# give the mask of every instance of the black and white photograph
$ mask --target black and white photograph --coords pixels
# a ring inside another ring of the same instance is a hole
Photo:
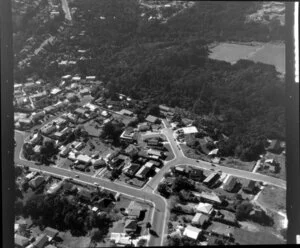
[[[119,0],[10,0],[8,4],[7,18],[1,18],[2,40],[2,62],[8,69],[2,69],[1,92],[1,109],[11,106],[11,110],[2,110],[1,122],[2,156],[2,198],[11,197],[11,204],[3,208],[2,216],[7,210],[13,213],[6,232],[11,233],[13,246],[5,245],[1,247],[33,248],[157,247],[235,245],[277,245],[296,244],[300,228],[299,180],[299,105],[299,86],[299,72],[295,54],[299,54],[293,28],[299,16],[294,17],[297,4],[272,1],[197,1]]]

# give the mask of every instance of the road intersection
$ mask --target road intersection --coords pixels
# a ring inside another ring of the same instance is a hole
[[[217,171],[221,171],[229,175],[260,181],[286,189],[286,182],[283,180],[256,173],[236,169],[217,165],[212,166],[211,163],[204,161],[192,159],[185,156],[175,140],[173,136],[173,130],[171,130],[165,120],[163,120],[164,126],[160,133],[166,136],[174,155],[173,159],[165,162],[162,168],[142,189],[138,189],[131,186],[109,181],[102,178],[96,177],[82,173],[80,173],[80,180],[75,178],[77,171],[67,169],[53,166],[37,165],[34,162],[24,159],[22,155],[22,148],[25,138],[29,135],[24,132],[15,131],[15,138],[16,142],[15,153],[15,164],[19,164],[29,166],[30,168],[61,177],[71,177],[75,180],[82,183],[90,184],[98,183],[101,187],[106,188],[112,191],[116,191],[128,196],[153,204],[152,227],[158,235],[158,237],[151,237],[149,244],[151,246],[163,246],[167,227],[166,225],[169,215],[168,203],[156,190],[157,186],[163,179],[164,175],[171,167],[179,165],[188,165],[207,170],[213,169]]]

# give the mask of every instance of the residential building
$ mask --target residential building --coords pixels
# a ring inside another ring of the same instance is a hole
[[[120,136],[120,138],[123,142],[132,143],[135,141],[134,135],[135,133],[132,127],[127,127]]]
[[[143,209],[143,207],[141,205],[134,201],[131,201],[128,207],[126,208],[125,212],[126,212],[128,217],[133,218],[134,218],[138,219],[140,216],[141,212]]]
[[[141,165],[134,163],[132,163],[127,169],[124,173],[128,176],[131,177],[133,177],[141,167]]]
[[[66,147],[64,147],[59,153],[60,156],[63,157],[67,157],[69,153],[71,150],[72,149],[68,146]]]
[[[236,188],[238,183],[238,179],[234,177],[231,176],[226,183],[225,187],[224,188],[226,191],[231,192]]]
[[[37,133],[35,133],[29,141],[28,143],[33,144],[31,145],[36,145],[38,143],[42,140],[42,137],[39,132]]]
[[[44,232],[47,236],[48,237],[48,241],[50,241],[58,235],[59,231],[56,229],[50,227],[46,227],[44,231]]]
[[[255,192],[256,188],[256,182],[252,180],[250,180],[247,186],[242,189],[247,193],[252,194]]]
[[[187,225],[187,226],[184,231],[183,234],[185,236],[194,240],[197,240],[198,239],[200,234],[202,230],[198,228],[194,227],[191,225]]]
[[[33,245],[36,248],[44,248],[47,242],[48,242],[48,238],[46,234],[42,234],[38,236],[34,242]]]
[[[77,108],[77,110],[76,108],[74,112],[80,116],[83,117],[85,117],[85,114],[89,113],[88,112],[88,110],[83,108]]]
[[[148,115],[145,120],[150,123],[154,123],[160,118],[150,115]]]
[[[45,116],[45,112],[44,111],[40,111],[42,112],[34,113],[31,115],[31,118],[33,122],[43,119]]]
[[[43,176],[38,176],[34,178],[29,182],[29,184],[30,186],[35,189],[39,187],[41,184],[45,182],[45,180]]]
[[[28,118],[20,118],[18,121],[21,127],[30,127],[32,124],[32,120]]]
[[[136,232],[137,228],[138,227],[137,222],[136,220],[128,219],[125,221],[124,230],[127,233]]]
[[[130,155],[128,156],[133,157],[137,155],[139,151],[138,147],[134,145],[130,144],[125,150],[125,154]]]
[[[18,234],[15,234],[14,236],[14,240],[16,247],[25,248],[29,243],[29,239],[25,237]]]
[[[48,135],[55,131],[56,130],[56,126],[52,124],[48,124],[46,125],[41,128],[41,132],[46,135]]]
[[[271,140],[271,142],[268,148],[267,149],[268,151],[276,153],[280,153],[282,149],[280,143],[280,141],[278,140]]]
[[[83,106],[86,108],[87,108],[92,112],[94,112],[98,110],[100,108],[98,106],[90,103],[88,103]]]
[[[209,219],[210,218],[206,215],[202,213],[196,213],[192,220],[192,225],[198,226],[202,226],[206,224],[207,222],[208,224]]]
[[[134,114],[133,112],[126,109],[124,109],[120,110],[118,113],[117,111],[118,114],[132,117]]]
[[[235,228],[232,227],[222,223],[218,222],[212,222],[212,224],[213,225],[209,226],[208,231],[210,231],[214,234],[218,236],[226,237],[229,238],[231,237],[233,233]]]
[[[201,202],[196,206],[195,210],[198,212],[209,215],[212,213],[213,209],[213,205],[209,203],[205,203]]]
[[[146,179],[146,178],[150,172],[151,171],[151,167],[148,167],[144,165],[144,166],[141,167],[139,171],[135,174],[135,178],[136,177],[143,180]]]
[[[216,182],[220,177],[221,176],[217,173],[212,173],[202,182],[205,184],[209,187],[213,186],[212,185],[216,183]]]
[[[213,192],[206,192],[204,191],[200,193],[200,198],[202,202],[207,202],[213,204],[221,204],[222,202],[218,196]]]
[[[91,163],[91,157],[87,155],[83,154],[79,154],[76,158],[78,161],[84,164],[88,164]]]
[[[163,152],[157,150],[151,149],[150,149],[147,151],[148,155],[155,156],[159,158],[164,156]]]
[[[35,154],[40,154],[42,146],[41,145],[37,145],[35,146],[34,146],[33,150]]]
[[[203,173],[203,170],[198,169],[194,169],[194,168],[190,170],[189,173],[190,178],[195,181],[202,181],[204,178],[205,177]]]
[[[54,112],[56,108],[53,106],[48,106],[43,109],[46,114],[51,113],[53,113]]]
[[[124,233],[111,233],[111,235],[110,240],[114,241],[116,245],[124,246],[128,245],[132,245],[131,237],[128,234]]]
[[[92,197],[92,192],[89,190],[82,188],[78,188],[78,192],[77,193],[81,199],[86,201],[90,201]]]
[[[232,225],[236,225],[237,223],[235,214],[226,210],[219,210],[219,215],[215,216],[214,220],[227,224]]]
[[[81,150],[84,146],[84,143],[83,142],[75,141],[71,143],[71,147],[74,147],[77,151]]]
[[[83,89],[79,91],[80,95],[82,96],[89,95],[90,94],[90,90],[87,88],[83,88]]]
[[[147,123],[142,123],[138,125],[138,129],[140,132],[144,132],[150,130],[150,125]]]
[[[54,183],[50,186],[46,193],[49,194],[54,194],[59,190],[60,190],[63,185],[64,182],[63,181],[59,181],[61,182]]]

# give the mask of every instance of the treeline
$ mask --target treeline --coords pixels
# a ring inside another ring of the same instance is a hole
[[[64,196],[60,195],[35,195],[28,200],[24,206],[23,210],[24,216],[30,216],[36,224],[37,224],[41,227],[45,227],[49,226],[58,229],[59,231],[63,231],[70,230],[72,235],[78,236],[82,236],[87,234],[92,228],[97,228],[101,235],[101,238],[99,240],[105,236],[108,232],[112,219],[110,215],[104,212],[102,214],[98,214],[88,209],[88,207],[80,206],[76,203],[69,200]]]

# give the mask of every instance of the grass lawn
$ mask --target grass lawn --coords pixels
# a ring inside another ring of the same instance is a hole
[[[256,163],[256,161],[250,162],[246,162],[233,158],[224,158],[223,162],[221,159],[220,165],[233,168],[239,169],[241,170],[252,171]]]
[[[174,157],[174,155],[170,146],[170,144],[164,144],[164,147],[168,150],[167,154],[167,158],[164,160],[168,161],[173,159]]]
[[[66,231],[68,232],[61,232],[59,233],[59,237],[63,239],[63,240],[62,244],[66,246],[67,247],[73,247],[88,248],[91,240],[91,238],[87,236],[83,236],[75,237],[71,235],[70,231]]]
[[[258,200],[259,203],[267,208],[272,209],[276,211],[285,211],[286,209],[286,190],[285,190],[281,188],[270,185],[267,185],[262,191],[257,200]]]
[[[207,156],[207,155],[200,153],[198,153],[193,149],[184,144],[180,144],[180,146],[185,156],[189,158],[196,159],[201,159],[201,160],[210,162],[210,160]]]
[[[280,165],[280,169],[279,173],[275,173],[271,171],[268,169],[263,169],[262,167],[257,170],[258,173],[264,174],[270,176],[271,176],[285,180],[286,180],[286,159],[285,155],[281,154],[276,154],[268,152],[265,155],[265,159],[273,159],[277,161]]]
[[[93,120],[91,120],[89,121],[83,125],[84,129],[89,133],[89,135],[97,137],[99,137],[101,133],[102,129],[103,128],[100,128],[99,124]]]

